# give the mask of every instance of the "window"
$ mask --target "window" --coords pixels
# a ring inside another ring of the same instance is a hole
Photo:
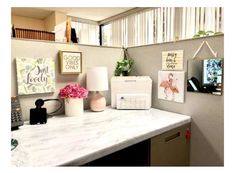
[[[103,26],[103,44],[101,45],[110,46],[118,46],[116,47],[125,46],[126,48],[127,44],[127,18],[125,18],[118,20],[114,21],[109,24]]]
[[[102,28],[103,38],[102,36],[103,41],[102,39],[103,42],[102,45],[104,46],[108,46],[112,45],[111,42],[111,24],[106,24],[108,25],[104,25]]]
[[[105,40],[109,41],[103,43],[106,45],[111,46],[122,46],[126,47],[157,43],[158,42],[172,41],[174,38],[173,32],[174,20],[174,8],[169,8],[156,8],[143,11],[112,22],[109,24],[104,26],[105,29],[103,31]]]
[[[95,45],[99,45],[99,26],[94,24],[80,23],[81,22],[72,21],[71,24],[72,28],[75,28],[76,32],[77,39],[79,44],[84,44]]]
[[[157,8],[151,8],[111,22],[108,24],[103,26],[103,45],[108,46],[113,46],[126,47],[143,45],[157,43],[165,42],[184,39],[191,38],[200,30],[207,31],[219,32],[223,32],[223,8],[219,7],[161,7]]]

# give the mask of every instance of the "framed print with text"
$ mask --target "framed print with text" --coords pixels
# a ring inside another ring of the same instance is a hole
[[[175,50],[171,51],[163,51],[162,54],[162,70],[183,70],[183,52],[185,51],[181,50]]]
[[[82,53],[80,52],[64,51],[60,51],[59,54],[60,71],[61,74],[78,74],[82,72]]]
[[[20,57],[16,57],[16,69],[17,75],[18,95],[38,94],[41,93],[51,93],[55,91],[55,61],[51,58],[36,58]]]

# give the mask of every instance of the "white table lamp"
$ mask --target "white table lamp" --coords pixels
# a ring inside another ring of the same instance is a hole
[[[95,91],[95,94],[91,96],[90,101],[90,106],[91,110],[97,112],[102,111],[105,109],[106,105],[106,101],[105,97],[98,91],[104,91],[109,89],[108,86],[108,76],[107,67],[106,67],[96,66],[98,67],[93,67],[88,69],[87,73],[86,84],[88,90],[91,91]]]

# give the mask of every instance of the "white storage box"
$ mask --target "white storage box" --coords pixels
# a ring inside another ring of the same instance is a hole
[[[150,77],[148,76],[126,76],[124,77],[112,77],[111,80],[111,105],[113,108],[122,109],[147,109],[151,108],[151,104],[152,86],[152,81]]]

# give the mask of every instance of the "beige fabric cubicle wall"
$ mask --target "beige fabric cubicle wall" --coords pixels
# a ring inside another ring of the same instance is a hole
[[[25,120],[29,120],[29,109],[35,107],[34,103],[36,99],[41,98],[43,99],[48,98],[57,98],[58,96],[59,89],[63,87],[69,83],[75,83],[77,82],[84,86],[86,85],[85,81],[87,68],[94,66],[108,66],[108,74],[110,79],[114,75],[114,71],[116,66],[116,62],[123,57],[123,52],[122,48],[102,47],[96,46],[92,46],[73,44],[60,43],[41,41],[36,41],[20,39],[12,39],[11,44],[12,61],[11,66],[11,95],[13,96],[17,95],[16,66],[15,57],[27,57],[34,58],[38,57],[51,58],[55,59],[56,91],[51,94],[40,94],[20,96],[20,100],[23,116]],[[63,75],[59,73],[58,54],[59,50],[75,51],[82,52],[82,73],[79,75]],[[52,111],[58,107],[57,103],[53,102],[47,103],[46,101],[45,105],[50,113]],[[110,95],[110,90],[102,92],[105,96],[107,100],[107,104],[109,105],[111,104]],[[85,108],[88,108],[87,98],[85,101]]]
[[[128,48],[128,53],[134,60],[134,65],[132,74],[137,75],[150,75],[153,81],[153,86],[152,105],[156,108],[188,115],[192,116],[192,134],[190,155],[191,165],[223,166],[224,162],[224,95],[220,96],[212,95],[201,93],[186,92],[186,79],[185,82],[185,100],[183,104],[181,103],[172,102],[158,99],[157,92],[158,71],[161,70],[161,63],[162,51],[179,50],[184,50],[184,71],[187,72],[187,60],[192,58],[194,54],[202,42],[202,41],[206,40],[214,50],[218,52],[218,57],[224,57],[224,36],[213,36],[213,37],[185,40],[174,42],[158,44]],[[198,56],[205,57],[211,55],[205,46]]]

